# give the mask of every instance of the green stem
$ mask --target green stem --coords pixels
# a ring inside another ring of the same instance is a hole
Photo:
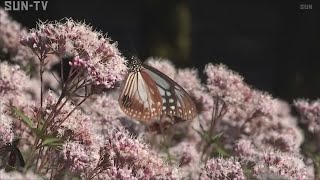
[[[35,142],[32,146],[32,149],[28,158],[27,158],[25,166],[23,171],[24,171],[25,174],[26,172],[27,171],[29,166],[30,166],[31,162],[34,157],[35,153],[37,149],[36,146],[37,148],[37,144],[38,144],[40,139],[37,137],[36,137]]]

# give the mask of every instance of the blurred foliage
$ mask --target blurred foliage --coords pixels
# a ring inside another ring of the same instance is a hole
[[[147,44],[149,44],[148,50],[148,54],[151,54],[153,56],[165,57],[181,64],[186,61],[190,61],[191,35],[191,14],[188,2],[187,0],[173,1],[168,0],[162,1],[153,0],[149,1],[145,1],[145,9],[144,14],[146,29],[144,30],[147,35]]]

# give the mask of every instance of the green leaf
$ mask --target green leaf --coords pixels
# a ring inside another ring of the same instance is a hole
[[[223,133],[221,132],[211,137],[211,143],[214,143],[222,137]]]
[[[59,146],[63,145],[63,140],[59,138],[55,137],[47,137],[47,139],[46,137],[42,143],[42,146]]]
[[[29,128],[33,129],[33,124],[30,118],[29,118],[21,111],[15,107],[11,107],[12,111],[13,110],[17,117],[21,118],[21,119]]]
[[[43,134],[41,130],[42,126],[41,124],[40,127],[36,128],[35,129],[31,119],[28,117],[21,111],[15,107],[11,107],[11,108],[18,118],[20,118],[31,130],[39,139],[43,139]]]
[[[41,128],[31,128],[32,132],[40,139],[42,139],[43,135],[41,131]]]
[[[228,151],[221,147],[217,147],[217,151],[219,155],[225,157],[229,157],[230,155],[228,152]]]

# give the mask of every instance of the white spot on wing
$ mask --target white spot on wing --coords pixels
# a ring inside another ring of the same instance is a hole
[[[165,91],[161,88],[158,88],[161,96],[164,96],[165,95]]]

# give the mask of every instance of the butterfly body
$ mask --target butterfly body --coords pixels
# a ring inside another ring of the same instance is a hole
[[[171,79],[153,67],[147,65],[143,65],[138,59],[134,58],[128,65],[128,74],[119,97],[119,103],[122,110],[129,116],[133,118],[147,123],[156,120],[160,120],[161,116],[177,117],[186,120],[192,120],[196,114],[196,109],[194,104],[187,92],[179,85]]]

